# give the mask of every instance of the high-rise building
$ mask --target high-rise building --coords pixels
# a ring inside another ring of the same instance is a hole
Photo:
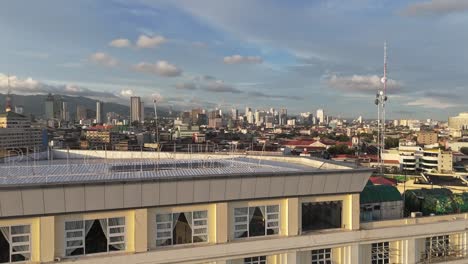
[[[318,109],[316,114],[317,120],[319,124],[323,124],[325,121],[325,117],[324,110],[322,109]]]
[[[39,148],[42,144],[42,133],[40,129],[31,128],[31,122],[28,117],[11,111],[0,114],[0,150],[9,149],[32,149]]]
[[[81,105],[77,105],[76,110],[76,115],[77,121],[79,121],[84,120],[88,118],[87,115],[87,110],[85,106]]]
[[[66,122],[70,121],[70,117],[69,106],[68,102],[64,101],[62,102],[61,119],[64,121],[68,121]]]
[[[52,94],[49,93],[46,99],[45,104],[45,115],[46,119],[54,119],[55,117],[55,99]]]
[[[286,108],[282,108],[280,109],[279,118],[279,124],[282,125],[286,125],[287,123],[287,110]]]
[[[234,120],[238,120],[239,113],[238,109],[234,108],[232,108],[231,111],[231,119]]]
[[[105,122],[104,115],[104,111],[103,106],[104,108],[104,103],[101,101],[97,101],[96,104],[96,123],[100,124],[104,122]]]
[[[141,120],[141,98],[139,97],[131,97],[130,100],[130,120],[132,123],[136,121],[140,122]]]
[[[145,109],[144,102],[140,102],[140,121],[143,122],[145,118]]]

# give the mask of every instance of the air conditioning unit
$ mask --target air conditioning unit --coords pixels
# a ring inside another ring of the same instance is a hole
[[[423,216],[422,212],[411,212],[411,218],[423,217],[421,216]]]

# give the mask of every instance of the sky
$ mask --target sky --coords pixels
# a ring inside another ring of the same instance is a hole
[[[446,120],[450,116],[468,110],[468,51],[468,0],[248,0],[137,0],[133,1],[115,0],[102,1],[86,0],[71,1],[49,0],[42,1],[6,0],[0,10],[0,92],[6,93],[9,79],[12,93],[19,94],[57,93],[75,96],[87,96],[101,100],[129,104],[129,96],[141,96],[149,105],[155,98],[163,105],[183,110],[199,107],[210,109],[235,107],[242,111],[246,106],[256,109],[287,108],[289,113],[314,112],[320,107],[333,116],[374,118],[377,114],[374,102],[376,91],[382,87],[380,80],[383,74],[383,47],[386,40],[388,47],[388,91],[387,118],[409,118]]]

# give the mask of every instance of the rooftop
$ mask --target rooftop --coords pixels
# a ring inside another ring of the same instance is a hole
[[[22,158],[12,161],[6,161],[0,165],[0,187],[47,185],[62,185],[107,182],[118,182],[170,180],[193,178],[258,176],[293,175],[301,175],[329,171],[348,171],[353,169],[352,165],[305,157],[287,157],[232,155],[198,154],[193,155],[177,153],[177,157],[169,153],[161,153],[158,158],[155,153],[142,152],[106,151],[56,151],[53,159],[29,160]]]

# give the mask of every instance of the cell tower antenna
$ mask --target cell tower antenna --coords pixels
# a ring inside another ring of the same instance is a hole
[[[387,52],[387,41],[384,44],[384,65],[383,76],[381,79],[382,85],[383,83],[383,88],[378,90],[376,97],[375,103],[378,108],[378,119],[377,123],[378,133],[377,145],[378,151],[378,155],[379,171],[382,175],[384,167],[384,161],[383,157],[385,146],[385,133],[386,117],[385,108],[387,99],[387,82],[388,78],[387,73],[387,61],[388,57]]]

